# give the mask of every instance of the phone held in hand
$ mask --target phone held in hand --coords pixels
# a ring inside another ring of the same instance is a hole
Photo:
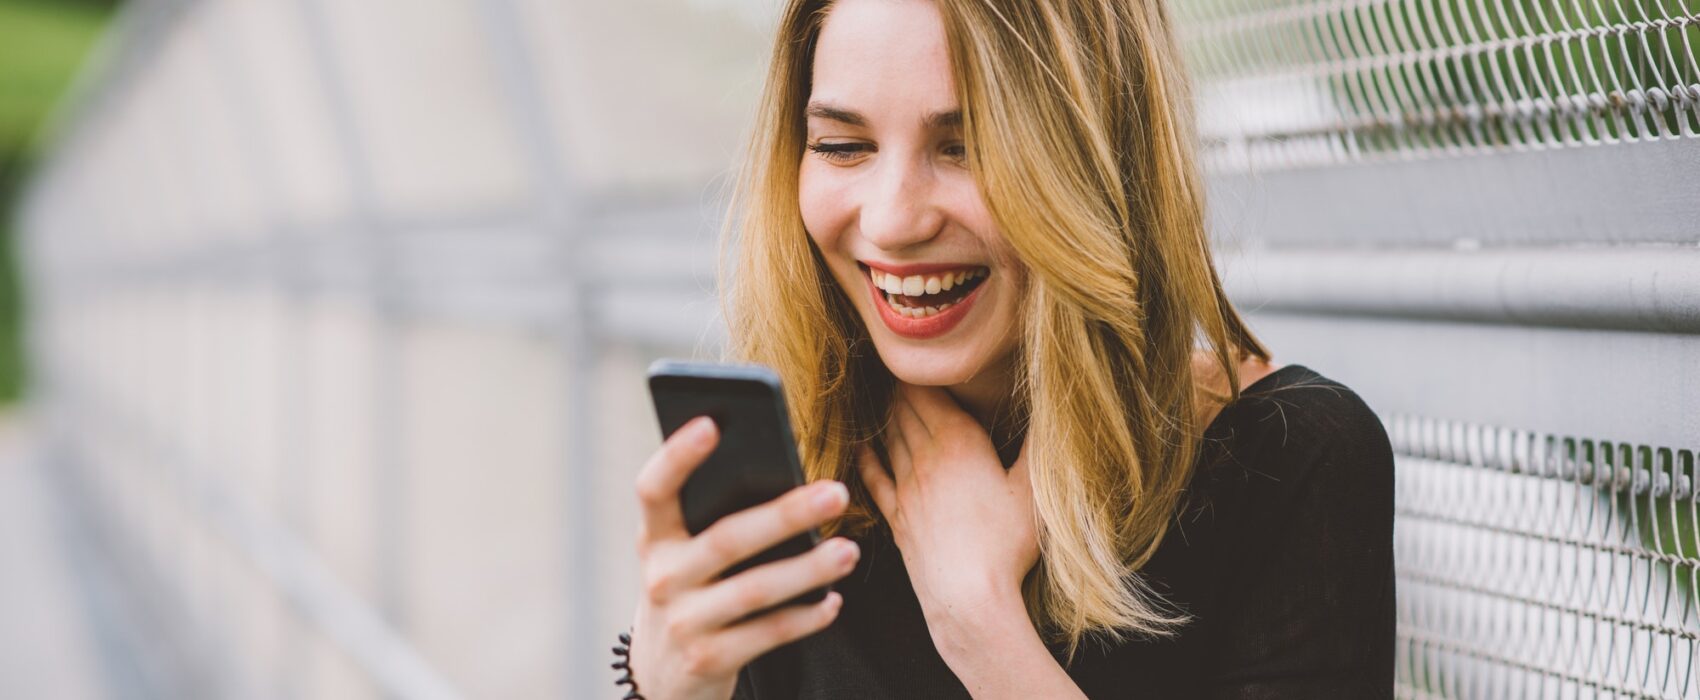
[[[719,441],[713,452],[690,475],[681,490],[680,501],[687,529],[694,537],[722,517],[769,501],[806,482],[779,379],[770,369],[757,365],[696,362],[662,359],[649,366],[648,383],[663,437],[669,436],[688,421],[703,414],[713,419],[719,431]],[[728,577],[755,566],[808,552],[819,540],[819,532],[811,528],[727,569],[721,577]],[[824,599],[828,586],[810,590],[784,604],[807,604]]]

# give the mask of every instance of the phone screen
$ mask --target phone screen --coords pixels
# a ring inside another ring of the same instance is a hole
[[[680,500],[687,529],[694,537],[720,518],[774,499],[805,482],[778,378],[769,370],[760,366],[664,361],[652,365],[648,382],[663,436],[669,436],[690,419],[706,414],[714,420],[721,436],[715,450],[691,473],[681,491]],[[818,540],[818,533],[810,529],[724,571],[722,576],[731,576],[750,567],[807,552]],[[790,602],[812,602],[822,599],[827,589],[821,587]]]

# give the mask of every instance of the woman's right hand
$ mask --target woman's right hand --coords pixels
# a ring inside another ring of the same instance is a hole
[[[728,567],[844,512],[849,494],[841,481],[821,480],[795,488],[775,500],[724,517],[693,538],[686,530],[678,494],[690,473],[711,453],[719,438],[711,419],[701,416],[680,427],[656,452],[638,475],[636,489],[643,516],[637,543],[643,587],[636,613],[630,648],[630,666],[639,691],[650,700],[726,700],[732,696],[740,668],[765,652],[823,629],[835,619],[843,602],[836,591],[813,605],[790,605],[741,622],[745,615],[787,601],[804,592],[834,582],[851,571],[860,553],[855,543],[839,536],[821,542],[807,553],[760,565],[724,579],[717,578]]]

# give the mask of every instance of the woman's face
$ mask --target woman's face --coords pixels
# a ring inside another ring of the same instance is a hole
[[[800,172],[800,205],[803,221],[833,274],[861,316],[885,365],[902,381],[919,385],[954,386],[1005,371],[1017,338],[1016,314],[1022,270],[996,227],[964,159],[960,115],[942,20],[928,0],[839,0],[825,19],[817,45],[807,113],[807,144]]]

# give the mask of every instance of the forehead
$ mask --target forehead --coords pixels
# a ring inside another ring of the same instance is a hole
[[[906,117],[956,108],[955,84],[950,65],[943,22],[936,7],[928,0],[841,0],[834,4],[823,24],[814,59],[811,99],[830,101],[865,113],[876,123],[883,117]]]

